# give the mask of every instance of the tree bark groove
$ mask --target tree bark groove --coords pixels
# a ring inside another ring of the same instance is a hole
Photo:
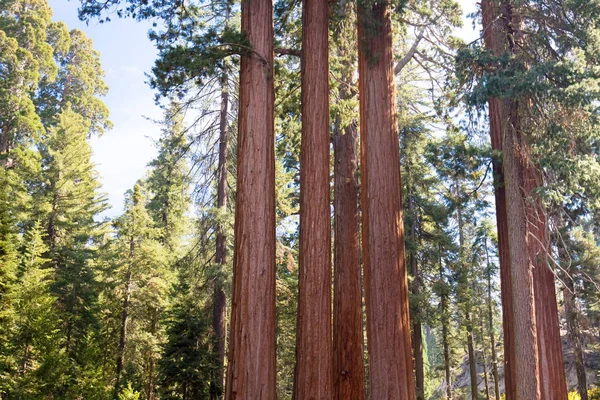
[[[233,280],[231,326],[225,399],[257,400],[261,399],[276,400],[276,359],[275,226],[275,182],[273,52],[273,6],[271,0],[244,0],[241,5],[241,29],[252,46],[253,52],[242,56],[240,70],[236,208],[235,215],[234,276]]]
[[[360,6],[358,11],[360,117],[361,141],[362,215],[365,292],[369,362],[370,393],[373,399],[415,399],[415,388],[411,347],[407,275],[405,258],[398,134],[396,124],[395,96],[392,45],[391,12],[389,3],[374,3]]]
[[[302,79],[302,131],[300,165],[300,215],[299,288],[296,339],[296,365],[294,387],[294,399],[331,399],[333,386],[332,349],[331,286],[332,282],[329,169],[329,145],[330,141],[329,124],[328,7],[327,0],[303,0],[302,57],[301,61]]]

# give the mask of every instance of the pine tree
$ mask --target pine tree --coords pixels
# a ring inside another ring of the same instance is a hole
[[[170,274],[168,270],[167,253],[160,240],[161,231],[157,229],[147,209],[147,195],[139,182],[127,196],[125,212],[115,223],[118,234],[117,259],[123,260],[115,267],[119,278],[118,293],[121,303],[120,312],[119,335],[116,358],[114,391],[117,395],[126,382],[133,378],[140,382],[145,382],[146,398],[154,398],[154,364],[161,334],[158,325],[161,312],[165,307],[165,298],[170,289]]]
[[[89,125],[85,119],[67,107],[58,117],[57,125],[49,129],[48,136],[41,147],[43,162],[46,167],[44,175],[44,184],[41,190],[45,207],[41,209],[46,231],[45,240],[49,250],[45,255],[54,271],[54,280],[51,286],[52,292],[57,298],[57,304],[61,321],[63,338],[62,345],[75,366],[69,373],[73,380],[77,380],[88,365],[85,355],[91,348],[90,335],[97,325],[96,305],[100,289],[92,262],[97,250],[95,243],[102,235],[102,224],[94,220],[106,207],[105,199],[98,193],[100,186],[91,159],[91,149],[87,139]],[[65,383],[63,390],[68,391],[72,381]],[[88,367],[96,368],[93,362]]]
[[[43,227],[37,221],[24,237],[24,245],[17,288],[12,295],[15,316],[10,337],[11,350],[15,357],[15,366],[12,370],[13,378],[12,389],[8,391],[8,396],[16,398],[34,398],[41,395],[50,395],[57,389],[64,378],[66,367],[66,360],[60,346],[61,338],[59,320],[56,308],[56,297],[52,295],[50,289],[52,270],[47,267],[49,261],[43,257],[47,250],[43,237]]]

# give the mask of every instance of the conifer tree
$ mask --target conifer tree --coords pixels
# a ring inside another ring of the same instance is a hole
[[[404,247],[404,234],[398,141],[393,76],[391,8],[389,3],[373,3],[369,1],[359,4],[358,13],[359,78],[361,145],[362,226],[365,284],[365,298],[367,317],[367,333],[369,357],[369,375],[371,396],[375,398],[386,398],[394,396],[410,399],[416,398],[412,365],[407,276]]]

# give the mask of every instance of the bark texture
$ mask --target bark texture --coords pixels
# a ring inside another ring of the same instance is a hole
[[[296,340],[296,363],[294,387],[294,398],[298,400],[309,399],[331,399],[333,386],[332,353],[331,279],[332,275],[331,262],[330,192],[329,183],[329,93],[328,70],[328,0],[303,0],[302,57],[301,63],[302,77],[302,124],[300,186],[299,289]]]
[[[358,8],[360,118],[361,130],[362,223],[368,346],[370,373],[370,391],[372,399],[415,399],[415,388],[412,364],[408,294],[404,242],[401,183],[399,160],[399,145],[396,120],[390,5],[386,3],[366,3]]]
[[[536,400],[541,399],[537,334],[533,274],[533,267],[528,252],[528,242],[527,213],[523,190],[525,165],[524,152],[524,144],[521,136],[518,111],[520,106],[517,100],[504,100],[503,114],[505,118],[503,122],[504,136],[503,140],[504,160],[503,165],[505,181],[507,208],[507,215],[513,299],[513,304],[515,343],[515,368],[516,400],[527,399]]]
[[[241,5],[241,29],[254,50],[241,56],[238,129],[237,182],[235,228],[234,263],[230,343],[226,387],[226,399],[237,399],[252,400],[276,398],[276,348],[275,329],[276,325],[275,302],[275,193],[274,122],[273,51],[273,6],[271,0],[244,0]]]
[[[500,99],[490,97],[488,101],[490,129],[490,134],[492,149],[496,154],[492,160],[494,175],[494,193],[495,197],[500,269],[501,297],[503,321],[504,345],[504,355],[505,387],[506,400],[515,400],[515,367],[513,314],[512,285],[510,271],[510,259],[506,207],[506,198],[502,160],[497,154],[502,152],[503,121],[502,112],[502,103]],[[481,4],[483,31],[484,45],[497,56],[501,55],[505,50],[505,41],[502,28],[499,19],[500,12],[498,3],[493,0],[482,0]]]
[[[365,378],[362,306],[361,271],[359,228],[358,185],[357,175],[358,165],[358,136],[357,121],[353,120],[342,126],[342,118],[337,116],[332,140],[334,153],[334,243],[333,364],[334,381],[333,398],[337,400],[353,399],[365,400]],[[338,95],[342,101],[349,101],[358,94],[352,89],[353,83],[352,78],[356,72],[356,63],[345,64],[339,76],[343,84],[339,86]],[[342,0],[337,4],[339,18],[355,17],[353,5]],[[341,41],[337,46],[338,56],[346,58],[357,50],[349,46],[347,41]],[[356,36],[355,26],[350,25],[348,32],[339,31],[332,34]]]
[[[224,361],[225,357],[225,323],[226,299],[222,279],[216,279],[213,297],[213,313],[212,324],[214,336],[214,344],[215,352],[217,357],[215,370],[210,385],[210,395],[211,399],[217,399],[222,395]],[[227,118],[229,106],[229,94],[227,86],[228,75],[226,70],[222,77],[221,106],[220,114],[219,129],[218,185],[217,192],[217,207],[224,213],[227,206],[227,161],[228,129]],[[223,227],[219,224],[216,229],[217,231],[215,247],[215,261],[220,266],[221,270],[225,269],[227,261],[227,251],[226,238]]]
[[[333,343],[334,399],[339,400],[350,399],[365,400],[365,376],[363,354],[363,335],[359,232],[358,188],[356,176],[357,168],[357,125],[353,123],[344,128],[344,133],[336,133],[333,138],[334,156],[334,217],[335,225],[334,248],[334,314]]]
[[[538,355],[540,367],[540,380],[541,398],[545,400],[567,399],[567,389],[560,332],[555,286],[555,276],[548,263],[549,236],[547,232],[546,216],[541,203],[532,191],[543,184],[541,173],[535,166],[528,162],[525,172],[525,181],[524,186],[528,215],[527,214],[529,241],[528,239],[529,256],[533,265],[533,273],[536,308],[536,322],[538,341]]]

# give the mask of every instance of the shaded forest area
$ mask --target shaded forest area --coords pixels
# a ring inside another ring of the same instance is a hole
[[[600,0],[481,0],[471,19],[481,36],[469,44],[454,36],[463,21],[461,6],[452,0],[373,1],[317,0],[170,1],[158,0],[80,0],[80,19],[110,24],[111,17],[154,21],[149,37],[160,53],[148,81],[164,111],[156,157],[126,196],[123,214],[111,220],[103,215],[109,205],[91,157],[90,139],[112,128],[108,109],[101,99],[108,91],[98,53],[84,33],[54,21],[47,0],[0,0],[0,399],[506,399],[511,400],[600,399]]]

